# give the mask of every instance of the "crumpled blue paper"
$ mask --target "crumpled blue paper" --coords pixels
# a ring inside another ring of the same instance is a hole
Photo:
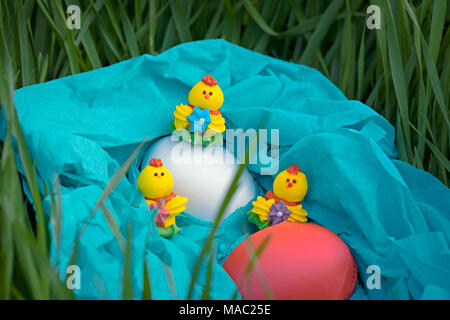
[[[221,110],[229,128],[256,128],[266,118],[265,128],[280,130],[280,170],[296,162],[308,178],[310,189],[303,203],[312,221],[328,228],[340,236],[348,245],[358,264],[359,280],[352,299],[448,299],[450,291],[450,190],[431,175],[398,160],[394,143],[395,129],[380,115],[360,102],[347,100],[340,90],[316,70],[252,52],[222,40],[209,40],[181,44],[157,56],[145,55],[104,68],[17,90],[15,94],[16,107],[30,153],[36,164],[39,187],[44,195],[44,183],[52,183],[54,172],[60,176],[63,208],[62,239],[59,259],[52,238],[51,247],[52,261],[65,273],[76,234],[87,219],[106,184],[140,142],[149,137],[146,147],[159,138],[169,134],[169,125],[175,105],[187,102],[187,94],[192,86],[207,73],[218,80],[226,99]],[[142,298],[144,258],[148,261],[153,299],[186,299],[197,257],[212,225],[183,213],[176,221],[183,231],[170,240],[159,237],[153,222],[154,212],[150,212],[135,184],[145,148],[136,159],[127,175],[105,203],[116,219],[124,237],[130,224],[131,232],[131,280],[135,297]],[[81,289],[74,290],[78,299],[121,298],[124,259],[119,246],[102,213],[98,211],[94,215],[81,239],[76,262],[81,269]],[[221,266],[231,251],[247,236],[245,230],[255,232],[254,226],[248,224],[245,212],[250,208],[251,204],[234,212],[220,227],[215,244],[217,250],[210,292],[211,299],[230,299],[237,288]],[[262,189],[270,189],[274,176],[259,176],[259,165],[249,167]],[[200,298],[205,286],[207,267],[205,263],[194,287],[194,298]],[[367,268],[372,265],[378,266],[381,276],[381,288],[368,288],[372,273]],[[50,200],[48,196],[43,204],[50,213]]]

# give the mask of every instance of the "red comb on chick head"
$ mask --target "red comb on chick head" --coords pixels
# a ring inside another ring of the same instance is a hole
[[[217,85],[217,81],[210,75],[208,75],[202,78],[202,82],[211,87]]]
[[[150,166],[157,168],[163,166],[162,161],[160,159],[152,158],[149,163]]]
[[[292,165],[287,168],[287,172],[291,173],[292,174],[296,174],[302,170],[295,164]]]

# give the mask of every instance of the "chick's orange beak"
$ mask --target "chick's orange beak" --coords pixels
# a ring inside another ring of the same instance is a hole
[[[287,188],[290,188],[294,185],[292,183],[288,183]]]
[[[204,95],[204,97],[205,99],[209,99],[209,95]]]

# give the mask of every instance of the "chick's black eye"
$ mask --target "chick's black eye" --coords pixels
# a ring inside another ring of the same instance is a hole
[[[206,94],[206,91],[203,91],[203,94]]]
[[[289,177],[287,180],[286,178],[286,182],[290,182],[290,181]]]
[[[293,181],[294,185],[296,182],[295,178]]]
[[[211,92],[209,92],[209,94],[211,97],[213,93]]]
[[[154,173],[154,176],[158,176],[158,173]]]
[[[163,173],[162,171],[161,176],[164,176],[164,172]]]

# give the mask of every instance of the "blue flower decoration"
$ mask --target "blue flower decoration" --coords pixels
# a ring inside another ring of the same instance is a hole
[[[203,109],[203,110],[196,106],[196,107],[193,108],[193,113],[189,116],[187,118],[190,124],[190,132],[192,133],[197,132],[204,133],[207,127],[210,123],[211,122],[210,113],[209,109]]]

